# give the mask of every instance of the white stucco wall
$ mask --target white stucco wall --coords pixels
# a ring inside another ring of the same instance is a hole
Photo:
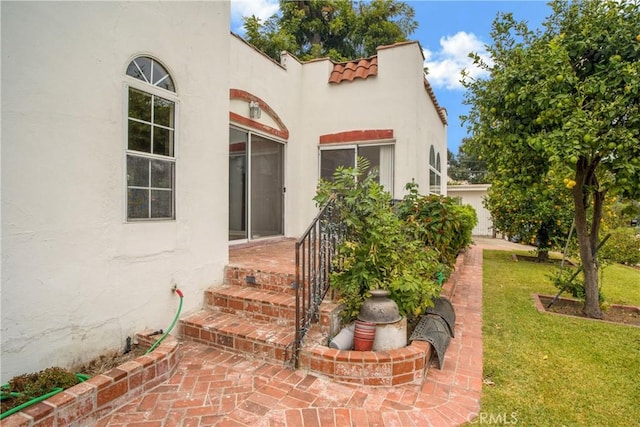
[[[230,74],[230,88],[243,90],[263,100],[278,116],[290,134],[287,140],[238,123],[231,123],[241,128],[248,129],[275,140],[285,142],[285,232],[286,236],[297,237],[301,228],[308,226],[308,221],[299,214],[300,192],[300,183],[305,181],[300,174],[298,167],[301,158],[308,148],[304,144],[305,129],[300,127],[301,108],[304,104],[304,91],[301,87],[301,64],[292,58],[287,67],[283,67],[236,36],[231,35],[230,69],[234,71]],[[247,102],[233,100],[231,103],[233,111],[248,119],[249,114]],[[279,127],[268,114],[263,112],[260,118],[255,120],[261,124],[279,129]]]
[[[419,43],[408,43],[380,49],[378,53],[379,63],[379,79],[384,86],[383,91],[393,95],[386,97],[386,115],[390,116],[394,122],[397,137],[396,150],[396,165],[395,196],[400,199],[404,193],[404,185],[413,180],[418,184],[420,193],[425,195],[429,190],[429,149],[432,144],[436,153],[440,153],[443,170],[446,170],[446,128],[441,121],[434,105],[424,87],[423,58]],[[441,194],[446,194],[446,187],[441,187]]]
[[[298,176],[302,178],[300,185],[300,193],[313,195],[318,177],[318,152],[320,135],[356,130],[393,129],[395,142],[394,159],[394,198],[401,198],[404,193],[404,185],[414,179],[418,183],[420,192],[424,194],[428,193],[428,156],[430,143],[441,153],[442,170],[446,172],[446,126],[441,122],[434,105],[424,88],[423,71],[423,57],[418,43],[406,43],[378,50],[378,75],[329,85],[328,80],[333,67],[329,60],[319,60],[303,64],[302,72],[303,102],[300,106],[301,118],[297,125],[304,129],[304,144],[309,148],[300,159]],[[296,205],[306,218],[312,218],[315,213],[315,205],[305,201],[311,197],[307,195]],[[446,195],[446,187],[443,183],[442,193]]]
[[[174,317],[179,298],[169,290],[174,283],[185,293],[183,313],[201,308],[204,289],[220,279],[227,259],[227,185],[228,156],[229,4],[225,2],[132,2],[128,3],[106,2],[1,2],[2,39],[2,383],[14,375],[89,358],[124,344],[126,337],[146,328],[167,328]],[[125,73],[128,63],[138,55],[150,55],[165,64],[175,80],[179,102],[176,139],[176,221],[125,223]]]
[[[229,112],[248,117],[247,102],[230,98],[230,88],[261,98],[277,115],[289,133],[285,150],[285,235],[299,237],[317,212],[313,201],[318,175],[319,135],[356,130],[393,129],[395,144],[395,197],[402,197],[404,183],[416,179],[423,194],[428,191],[428,152],[432,143],[439,152],[446,172],[446,129],[424,87],[421,49],[416,42],[381,49],[378,53],[378,76],[352,82],[328,83],[333,64],[326,59],[303,63],[286,54],[280,66],[229,33],[229,3],[208,2],[0,2],[2,41],[1,261],[2,265],[1,310],[2,382],[14,375],[56,365],[67,366],[124,345],[126,337],[147,328],[166,329],[175,315],[179,300],[170,287],[175,284],[185,293],[183,315],[201,308],[204,289],[221,283],[228,258]],[[151,56],[166,66],[176,84],[176,221],[125,222],[126,189],[125,162],[126,134],[126,67],[134,57]],[[275,118],[263,113],[259,125],[280,128]]]
[[[413,179],[419,184],[420,192],[427,194],[429,187],[428,156],[431,143],[441,155],[442,171],[446,171],[446,128],[424,86],[423,57],[418,43],[409,43],[383,48],[378,51],[378,74],[369,78],[335,84],[327,83],[334,65],[328,58],[302,63],[290,55],[284,53],[281,67],[232,34],[231,38],[230,87],[248,92],[266,102],[280,117],[289,132],[286,148],[285,198],[286,212],[286,236],[297,237],[303,232],[317,212],[313,199],[318,178],[318,155],[320,135],[356,130],[390,129],[394,130],[394,195],[399,199],[404,193],[404,185]],[[231,110],[247,118],[248,107],[245,101],[231,100]],[[263,113],[261,119],[255,119],[261,124],[275,127],[269,116]],[[441,194],[447,194],[443,177]]]
[[[483,198],[487,195],[487,191],[490,186],[489,184],[470,184],[468,185],[452,185],[448,186],[448,195],[451,197],[457,197],[461,198],[462,203],[471,205],[476,211],[478,222],[471,233],[476,236],[493,236],[493,226],[490,213],[483,205]]]

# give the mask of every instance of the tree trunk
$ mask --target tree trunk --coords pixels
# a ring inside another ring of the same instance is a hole
[[[581,156],[576,168],[576,184],[572,191],[575,210],[575,226],[578,239],[579,249],[584,275],[585,301],[583,311],[586,316],[593,318],[602,319],[599,298],[598,269],[597,259],[595,253],[597,246],[599,223],[602,213],[602,194],[597,192],[597,183],[593,172],[596,168],[591,168],[586,159]],[[587,210],[589,206],[588,195],[589,187],[594,188],[594,208],[591,233],[588,228]]]
[[[549,250],[548,242],[550,237],[549,234],[549,229],[546,223],[543,223],[539,228],[537,233],[538,241],[537,258],[537,262],[544,263],[548,261],[549,257]]]
[[[537,257],[536,261],[541,263],[545,263],[547,262],[549,258],[549,254],[548,250],[538,250],[537,253]]]

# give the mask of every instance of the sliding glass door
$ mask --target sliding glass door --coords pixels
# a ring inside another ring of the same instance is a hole
[[[230,128],[229,149],[229,240],[252,239],[284,235],[284,144],[241,129]]]

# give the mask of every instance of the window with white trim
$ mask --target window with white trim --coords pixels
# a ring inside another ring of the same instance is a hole
[[[175,122],[176,110],[175,89],[173,80],[165,68],[154,59],[147,57],[138,57],[129,64],[126,74],[136,79],[127,87],[127,136],[126,159],[127,183],[127,221],[143,220],[175,219]]]
[[[320,148],[320,178],[327,180],[333,180],[333,174],[338,166],[351,167],[355,167],[358,156],[365,158],[370,161],[370,169],[377,168],[378,174],[376,181],[380,184],[393,195],[394,159],[394,144],[356,144],[352,145],[324,146]],[[363,172],[367,174],[368,170]]]
[[[433,144],[430,148],[429,161],[429,190],[430,194],[441,194],[441,166],[440,153],[435,154],[435,150]]]

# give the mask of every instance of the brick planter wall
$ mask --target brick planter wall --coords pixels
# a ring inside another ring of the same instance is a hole
[[[339,382],[357,384],[369,386],[391,386],[420,381],[423,377],[431,356],[432,349],[430,344],[426,342],[415,341],[406,347],[398,349],[383,351],[358,351],[338,350],[319,345],[311,349],[304,349],[300,356],[300,368],[319,373]]]
[[[326,335],[313,326],[306,339],[300,355],[299,368],[320,374],[339,382],[371,386],[392,386],[422,381],[428,369],[430,360],[433,354],[433,347],[428,342],[420,341],[414,341],[404,348],[386,351],[368,352],[353,351],[332,349],[323,344],[327,341]],[[455,266],[447,282],[443,284],[441,296],[452,299],[459,279],[465,263],[465,256],[464,252],[457,257]]]
[[[93,423],[103,416],[170,378],[179,363],[179,343],[169,335],[154,351],[127,362],[105,373],[96,376],[61,392],[43,401],[30,406],[2,420],[2,427],[49,426],[53,427],[68,426],[85,426]]]

